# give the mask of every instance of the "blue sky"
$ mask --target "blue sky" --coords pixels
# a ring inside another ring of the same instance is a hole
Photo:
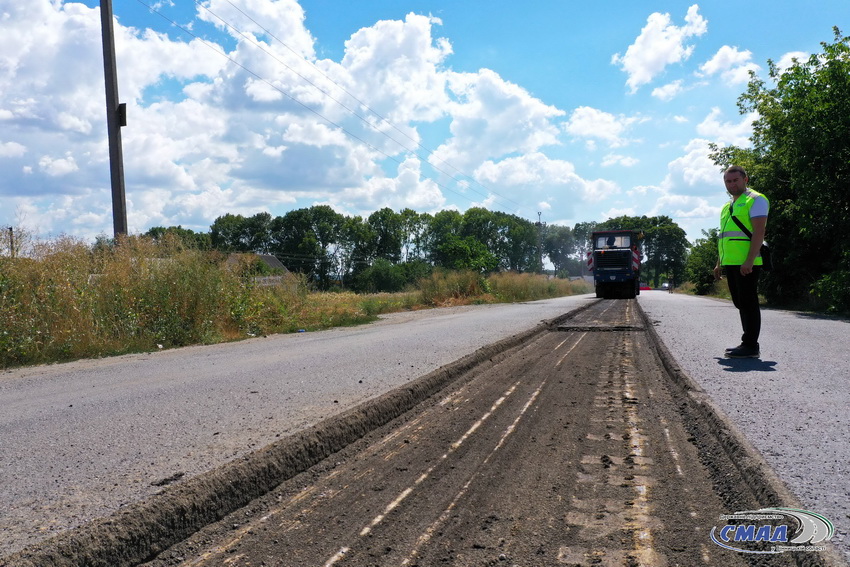
[[[294,208],[326,204],[347,215],[367,215],[385,206],[428,212],[481,206],[565,226],[622,215],[669,215],[695,239],[712,226],[726,197],[720,173],[707,157],[708,143],[746,145],[753,117],[739,114],[735,101],[745,89],[750,69],[767,79],[767,59],[786,66],[791,57],[807,57],[833,38],[833,25],[850,32],[850,8],[845,0],[824,0],[814,10],[802,2],[714,1],[707,3],[608,1],[588,3],[557,1],[349,0],[115,0],[119,95],[128,106],[129,125],[122,130],[130,232],[174,224],[205,232],[216,217],[228,213],[281,215]],[[45,238],[65,234],[89,240],[112,231],[98,1],[0,0],[0,226],[19,225]]]

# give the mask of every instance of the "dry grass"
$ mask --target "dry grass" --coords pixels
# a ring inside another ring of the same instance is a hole
[[[558,297],[593,292],[590,286],[583,280],[570,281],[565,279],[549,278],[535,274],[507,272],[493,275],[488,279],[491,292],[502,302],[516,302]]]
[[[436,272],[413,290],[396,294],[311,293],[304,279],[289,273],[278,286],[260,288],[252,278],[250,259],[228,266],[224,255],[189,249],[176,240],[153,241],[147,238],[129,237],[116,246],[92,246],[69,237],[34,244],[24,258],[0,258],[0,368],[20,366],[241,339],[252,336],[353,325],[373,320],[381,313],[445,305],[523,301],[589,292],[585,284],[525,274],[497,274],[487,278],[471,272]]]

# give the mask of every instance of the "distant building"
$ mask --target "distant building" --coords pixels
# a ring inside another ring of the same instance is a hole
[[[279,259],[272,255],[268,254],[260,254],[256,255],[271,269],[280,270],[287,272],[289,272]]]

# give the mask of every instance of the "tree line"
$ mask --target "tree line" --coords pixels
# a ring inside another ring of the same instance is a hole
[[[546,257],[559,277],[582,276],[591,231],[598,229],[625,228],[640,230],[646,234],[643,245],[648,278],[654,279],[656,286],[661,279],[682,278],[688,246],[684,231],[668,217],[620,217],[600,223],[586,222],[571,227],[530,221],[516,215],[475,207],[463,212],[446,210],[435,213],[419,213],[409,208],[399,211],[383,208],[366,217],[342,215],[325,204],[290,211],[276,218],[264,211],[251,216],[225,214],[214,221],[208,233],[197,233],[181,227],[154,227],[145,234],[156,239],[171,234],[196,247],[224,252],[249,252],[274,255],[291,271],[303,274],[320,290],[342,287],[363,291],[395,291],[426,276],[435,268],[491,273],[499,271],[542,272]]]

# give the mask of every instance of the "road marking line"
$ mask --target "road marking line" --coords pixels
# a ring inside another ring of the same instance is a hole
[[[378,525],[386,516],[389,513],[395,508],[413,491],[413,487],[408,487],[394,500],[389,504],[388,504],[383,513],[375,517],[369,526],[363,528],[360,533],[361,538],[367,536],[372,528]]]
[[[520,382],[518,381],[507,391],[491,406],[490,410],[471,426],[467,432],[458,440],[451,444],[451,449],[455,450],[461,446],[466,440],[470,436],[475,432],[516,389]]]
[[[660,422],[663,427],[665,438],[668,448],[668,452],[672,455],[676,470],[679,476],[684,477],[684,473],[680,465],[680,461],[679,456],[673,445],[667,421],[661,417]]]
[[[413,492],[414,488],[426,480],[439,464],[446,460],[450,454],[456,451],[504,402],[514,392],[522,381],[518,380],[496,400],[488,411],[478,420],[456,441],[451,444],[447,452],[442,455],[440,462],[432,466],[414,481],[413,485],[404,490],[385,508],[384,512],[376,516],[369,525],[364,527],[359,534],[361,538],[366,536],[385,519],[386,515],[394,509],[408,496]],[[325,563],[324,567],[330,567],[342,559],[351,547],[343,547]]]
[[[558,361],[555,366],[556,368],[560,367],[564,360],[577,346],[581,341],[587,334],[587,331],[585,331],[563,356]],[[557,346],[560,347],[564,342]]]
[[[470,487],[477,476],[474,472],[473,474],[456,495],[452,501],[436,520],[421,534],[408,557],[401,564],[402,566],[407,565],[418,555],[418,550],[431,539],[434,533],[448,518],[451,512]],[[482,462],[479,469],[483,468],[490,460],[493,455],[502,447],[508,437],[511,435],[522,418],[540,394],[547,380],[545,378],[539,386],[532,394],[515,419],[506,429],[503,433],[498,443]]]
[[[343,547],[332,557],[325,563],[323,567],[330,567],[344,557],[347,552],[351,549],[347,547]]]

